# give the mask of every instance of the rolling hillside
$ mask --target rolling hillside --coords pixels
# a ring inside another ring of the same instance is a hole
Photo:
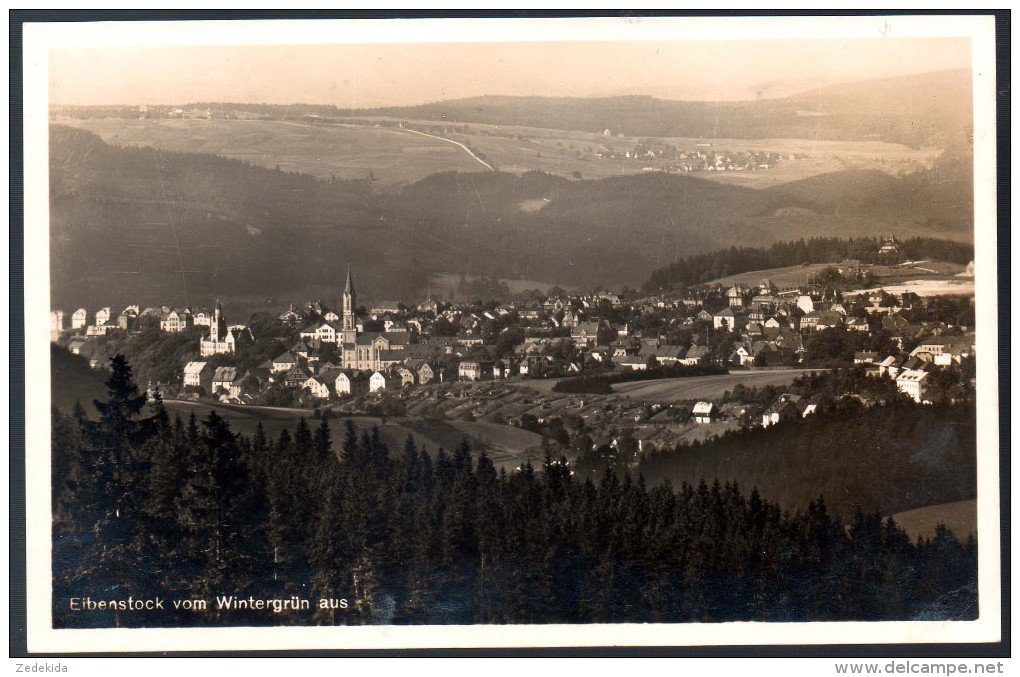
[[[488,171],[466,152],[451,143],[391,127],[350,126],[305,124],[286,120],[217,120],[194,119],[157,120],[112,118],[84,119],[64,118],[63,123],[88,129],[113,146],[149,146],[168,151],[210,154],[243,161],[260,167],[307,174],[326,181],[371,179],[374,190],[383,190],[417,181],[437,172],[452,171]]]
[[[364,301],[416,297],[433,273],[478,274],[567,285],[640,286],[652,270],[684,256],[735,246],[759,246],[802,237],[864,235],[930,235],[937,219],[940,237],[971,241],[972,218],[949,198],[967,193],[964,170],[940,170],[898,178],[881,173],[845,172],[761,190],[716,183],[681,175],[649,174],[577,181],[535,172],[519,175],[497,172],[436,174],[392,194],[374,194],[369,181],[319,181],[307,175],[262,168],[215,156],[109,146],[89,132],[55,125],[51,130],[51,214],[52,300],[56,307],[165,303],[205,305],[218,298],[232,308],[272,308],[308,298],[332,298],[348,263],[357,268]]]

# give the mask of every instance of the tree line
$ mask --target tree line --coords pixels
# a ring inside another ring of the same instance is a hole
[[[977,547],[972,540],[962,544],[943,529],[913,543],[893,521],[859,512],[845,527],[818,497],[793,514],[734,483],[647,484],[641,475],[607,472],[597,480],[576,478],[565,460],[546,458],[540,468],[527,463],[517,471],[498,470],[486,454],[473,455],[465,442],[453,452],[426,453],[409,440],[401,451],[388,451],[375,430],[358,433],[351,424],[341,428],[337,445],[327,417],[312,429],[304,419],[272,441],[260,428],[251,436],[238,435],[213,411],[203,421],[171,419],[157,400],[150,408],[131,380],[130,366],[118,355],[95,420],[80,410],[53,413],[54,617],[55,627],[401,623],[534,623],[973,618]],[[86,594],[99,598],[212,599],[219,595],[312,599],[312,610],[296,612],[207,610],[73,612],[67,600]],[[348,608],[319,608],[316,599],[348,599]]]
[[[897,242],[898,252],[894,261],[878,253],[884,239],[873,237],[839,238],[833,237],[819,237],[786,242],[778,242],[766,247],[735,247],[686,257],[665,267],[654,270],[643,287],[646,292],[673,289],[681,289],[728,276],[752,271],[820,263],[837,263],[849,259],[871,264],[878,263],[897,263],[908,260],[933,259],[964,265],[974,259],[974,249],[972,244],[927,237],[914,237]]]

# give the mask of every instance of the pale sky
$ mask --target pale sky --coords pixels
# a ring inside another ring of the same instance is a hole
[[[904,38],[878,37],[869,39],[591,42],[310,45],[103,47],[53,48],[50,53],[50,96],[52,104],[182,104],[201,101],[248,103],[315,103],[357,108],[415,104],[487,94],[550,96],[604,96],[646,94],[663,98],[712,101],[779,97],[830,84],[972,66],[969,38]]]

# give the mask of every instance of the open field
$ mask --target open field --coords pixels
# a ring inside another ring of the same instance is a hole
[[[850,294],[866,293],[880,287],[891,293],[910,291],[922,296],[941,295],[974,295],[973,279],[957,277],[966,267],[958,264],[940,261],[918,261],[894,266],[874,265],[871,269],[879,284],[872,289],[844,292]],[[714,280],[706,284],[713,285],[717,284],[727,287],[737,284],[754,286],[768,278],[781,289],[806,285],[810,278],[835,264],[831,263],[821,263],[746,272]]]
[[[816,275],[826,268],[834,264],[813,264],[763,270],[751,271],[714,280],[707,283],[709,285],[721,285],[725,287],[730,287],[736,284],[741,284],[747,286],[756,286],[764,280],[769,279],[777,286],[781,288],[787,288],[806,285],[810,277]]]
[[[714,172],[703,171],[692,174],[700,178],[752,188],[765,188],[807,178],[815,175],[851,169],[873,170],[896,174],[911,171],[930,164],[934,158],[932,151],[911,149],[905,146],[880,142],[819,141],[795,139],[765,139],[761,140],[612,136],[573,131],[548,130],[523,127],[496,127],[484,125],[457,125],[466,128],[467,133],[450,133],[450,137],[464,142],[481,151],[502,170],[518,173],[537,169],[567,177],[576,172],[586,179],[664,170],[671,163],[662,159],[625,157],[626,152],[639,145],[655,147],[666,144],[688,152],[697,148],[719,151],[780,153],[785,158],[767,170]],[[618,156],[599,158],[594,153],[601,149],[604,155]]]
[[[975,292],[974,281],[970,280],[912,280],[899,284],[884,285],[867,289],[855,290],[844,293],[848,295],[854,295],[870,293],[880,288],[889,293],[913,293],[920,297],[939,296],[974,296]]]
[[[763,188],[799,180],[820,174],[850,169],[873,170],[896,174],[912,171],[932,163],[938,152],[879,141],[844,141],[809,139],[746,139],[609,135],[573,130],[548,129],[522,126],[451,122],[443,132],[445,136],[463,142],[480,151],[502,171],[520,173],[536,169],[570,178],[576,170],[585,179],[641,173],[645,168],[662,169],[667,163],[662,160],[625,158],[625,153],[640,144],[653,147],[666,144],[688,152],[697,148],[720,151],[779,153],[785,158],[768,170],[731,172],[696,172],[695,177],[753,188]],[[443,125],[434,120],[402,120],[411,124],[441,130]],[[386,117],[367,117],[359,119],[393,123],[398,119]],[[595,153],[600,150],[606,155],[616,154],[617,158],[597,158]]]
[[[740,384],[750,387],[779,386],[788,384],[801,375],[815,371],[824,371],[799,368],[761,371],[733,372],[728,374],[670,379],[661,379],[620,383],[612,385],[613,392],[635,399],[652,402],[665,402],[719,398],[727,391]]]
[[[977,536],[977,518],[976,499],[940,504],[907,511],[893,515],[893,519],[903,528],[912,539],[922,536],[928,538],[932,536],[937,525],[942,523],[962,541],[970,535]]]
[[[115,145],[152,146],[172,151],[214,154],[243,160],[266,167],[310,174],[322,179],[364,179],[374,175],[376,189],[391,189],[443,171],[486,171],[485,165],[455,144],[391,126],[396,120],[389,118],[358,118],[357,124],[314,124],[283,120],[74,119],[61,117],[53,121],[86,129]],[[587,132],[455,122],[446,127],[434,121],[412,121],[408,123],[425,128],[437,135],[480,152],[501,171],[516,173],[539,170],[570,178],[597,179],[666,169],[670,162],[656,158],[625,158],[625,154],[639,145],[656,148],[667,144],[687,152],[698,148],[718,151],[780,153],[784,158],[766,170],[692,173],[694,177],[753,188],[766,188],[821,174],[849,169],[877,170],[898,175],[931,164],[934,152],[876,141],[859,142],[792,139],[720,139],[607,136]]]
[[[441,447],[452,453],[463,439],[468,439],[473,452],[487,451],[497,467],[515,468],[523,462],[528,450],[541,444],[541,436],[518,428],[490,423],[412,418],[393,418],[383,419],[363,416],[347,417],[334,416],[330,420],[334,449],[339,450],[343,442],[343,430],[347,421],[351,421],[360,433],[378,426],[381,439],[394,454],[400,452],[409,436],[413,437],[418,448],[435,454]],[[178,415],[186,419],[193,411],[201,422],[211,409],[228,421],[234,433],[253,434],[260,422],[270,440],[276,439],[285,427],[292,432],[299,419],[303,416],[314,430],[320,420],[311,418],[312,412],[306,409],[229,405],[210,401],[194,402],[168,400],[164,403],[171,416]]]
[[[465,150],[451,143],[393,128],[360,127],[315,125],[297,122],[253,120],[177,120],[79,119],[61,118],[54,121],[94,132],[109,144],[125,146],[150,146],[169,151],[212,154],[240,160],[259,166],[309,174],[321,179],[358,180],[374,177],[374,187],[384,189],[415,182],[435,173],[449,171],[488,171]]]

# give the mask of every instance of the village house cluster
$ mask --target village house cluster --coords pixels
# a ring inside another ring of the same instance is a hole
[[[714,148],[709,143],[699,143],[693,148],[685,150],[670,145],[652,146],[641,144],[625,150],[601,146],[594,149],[594,156],[600,160],[618,160],[654,163],[650,166],[642,168],[646,171],[666,171],[671,173],[745,171],[761,171],[770,169],[782,160],[792,160],[801,158],[806,156],[766,151],[734,151]]]
[[[210,310],[185,308],[129,306],[116,314],[107,308],[51,312],[51,337],[99,368],[110,358],[104,339],[111,331],[140,332],[144,324],[168,335],[201,328],[192,358],[180,365],[180,382],[155,384],[165,393],[216,397],[234,403],[262,403],[266,392],[291,391],[302,404],[332,402],[449,381],[481,382],[513,378],[543,378],[600,373],[642,372],[659,367],[721,365],[735,370],[807,365],[811,336],[828,329],[857,334],[863,339],[878,334],[888,338],[885,350],[857,350],[852,361],[874,375],[894,379],[899,390],[924,403],[932,371],[960,363],[974,352],[973,329],[940,322],[911,322],[906,315],[926,301],[910,294],[890,294],[880,289],[851,295],[818,284],[784,289],[765,279],[759,285],[701,286],[682,293],[629,299],[604,291],[484,305],[441,303],[430,299],[413,307],[382,302],[369,309],[359,308],[352,273],[348,270],[337,310],[316,301],[290,307],[277,317],[282,336],[255,336],[246,324],[229,324],[219,302]],[[270,340],[287,342],[278,355],[243,365],[251,348]],[[770,419],[787,418],[799,404],[795,401],[779,402]],[[706,404],[693,414],[698,422],[710,422],[719,414]],[[855,262],[844,262],[839,269],[853,272]]]

